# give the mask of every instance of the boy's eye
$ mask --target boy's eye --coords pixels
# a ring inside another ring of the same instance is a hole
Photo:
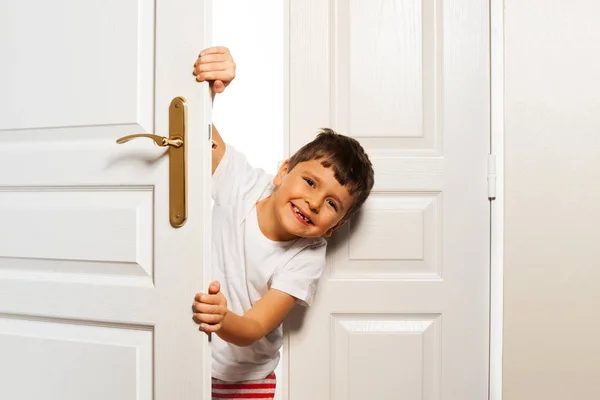
[[[337,207],[334,201],[330,200],[328,200],[328,202],[333,209],[337,211]]]
[[[309,178],[305,178],[305,181],[309,184],[307,185],[314,186],[314,181]]]

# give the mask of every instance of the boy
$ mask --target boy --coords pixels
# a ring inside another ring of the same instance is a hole
[[[217,129],[213,127],[213,194],[212,273],[216,280],[211,283],[207,294],[198,293],[193,304],[194,320],[203,332],[213,332],[212,349],[213,398],[225,399],[261,393],[261,398],[274,398],[275,377],[273,372],[278,363],[282,337],[281,322],[296,304],[310,306],[325,263],[326,238],[344,224],[361,206],[370,194],[374,181],[372,165],[360,144],[355,140],[326,129],[283,164],[275,176],[269,176],[264,171],[251,167],[244,156],[223,141]],[[235,64],[227,48],[215,47],[202,51],[193,68],[197,81],[209,81],[214,98],[235,78]]]

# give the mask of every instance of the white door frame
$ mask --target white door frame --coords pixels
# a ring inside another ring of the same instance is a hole
[[[490,152],[496,156],[496,199],[490,203],[491,230],[490,279],[490,315],[489,400],[502,400],[503,314],[503,280],[504,262],[503,258],[504,242],[504,134],[504,0],[489,0],[490,24],[490,34],[491,134],[491,147]],[[289,69],[284,68],[284,79],[283,100],[284,104],[283,127],[285,131],[289,124]],[[284,28],[283,37],[284,43],[289,43],[290,0],[284,0]],[[284,157],[288,157],[289,141],[289,135],[285,133],[283,143],[283,151]],[[284,46],[284,58],[286,65],[289,60],[289,46]],[[287,376],[283,376],[281,380],[284,387],[288,386]],[[287,364],[287,353],[283,353],[282,363]]]
[[[502,388],[503,322],[503,280],[504,262],[503,257],[504,245],[504,119],[504,0],[490,0],[490,68],[491,90],[491,152],[495,155],[496,163],[496,198],[491,204],[490,302],[490,355],[489,400],[502,400]]]

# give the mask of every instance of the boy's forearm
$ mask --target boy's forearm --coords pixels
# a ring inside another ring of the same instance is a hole
[[[211,124],[211,138],[216,147],[213,148],[212,153],[212,173],[213,175],[221,161],[224,155],[226,146],[219,132],[216,128],[214,124]],[[215,99],[216,93],[211,90],[211,97],[213,104]]]
[[[254,319],[238,315],[230,311],[226,315],[221,328],[217,333],[220,338],[235,345],[242,347],[250,345],[264,336],[263,327]]]
[[[212,139],[216,145],[216,148],[213,148],[212,153],[212,175],[215,172],[223,157],[225,153],[226,144],[224,142],[214,124],[212,126]]]

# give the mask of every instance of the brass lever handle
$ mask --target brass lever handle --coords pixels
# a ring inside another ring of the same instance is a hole
[[[183,146],[183,140],[178,137],[172,138],[168,138],[153,134],[147,134],[134,134],[125,136],[118,139],[116,141],[117,144],[122,144],[127,142],[135,138],[143,137],[152,139],[157,145],[162,147],[171,146],[177,148]]]
[[[182,97],[175,97],[171,102],[169,109],[169,138],[147,133],[142,133],[127,135],[116,140],[117,144],[123,144],[135,138],[148,138],[154,141],[158,146],[165,147],[169,147],[169,204],[170,209],[169,214],[170,223],[174,228],[178,228],[184,225],[187,219],[187,151],[186,147],[187,135],[187,107],[186,100]]]

